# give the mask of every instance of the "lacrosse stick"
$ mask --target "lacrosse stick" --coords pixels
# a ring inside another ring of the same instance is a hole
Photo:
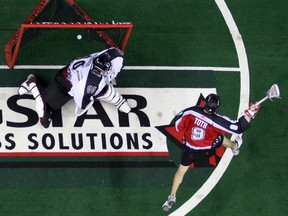
[[[280,98],[280,92],[279,88],[277,84],[273,84],[269,90],[267,91],[266,96],[257,102],[255,103],[251,103],[251,104],[248,109],[247,108],[244,112],[248,118],[254,118],[260,107],[261,106],[259,105],[268,99],[270,99],[272,102],[272,98]]]
[[[253,105],[256,106],[262,103],[268,99],[271,99],[269,100],[273,101],[272,98],[277,98],[281,99],[280,95],[280,91],[278,86],[277,84],[273,84],[269,90],[267,91],[266,96],[259,101],[255,103],[257,104]]]

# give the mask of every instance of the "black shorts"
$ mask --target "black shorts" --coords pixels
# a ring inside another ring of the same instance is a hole
[[[62,68],[64,69],[59,70],[56,75],[55,77],[44,90],[43,93],[43,100],[54,110],[58,110],[72,98],[68,93],[69,92],[71,88],[71,84],[69,82],[65,77],[66,68]]]
[[[222,134],[218,134],[211,145],[211,148],[207,150],[194,150],[183,144],[182,150],[181,161],[181,165],[186,166],[190,165],[191,164],[197,160],[204,154],[211,152],[215,149],[219,147],[223,143],[224,135]]]
[[[205,154],[205,151],[202,151],[194,150],[188,147],[184,144],[183,143],[181,158],[181,165],[185,166],[189,166],[190,165],[194,162],[198,160],[201,156],[201,155]]]

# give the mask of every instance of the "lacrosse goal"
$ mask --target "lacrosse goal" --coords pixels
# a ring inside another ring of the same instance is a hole
[[[49,55],[49,63],[59,63],[59,60],[66,61],[71,60],[76,57],[99,51],[104,48],[115,47],[124,51],[133,27],[132,23],[128,22],[94,22],[87,13],[77,5],[74,0],[42,0],[35,9],[6,44],[5,49],[5,53],[6,63],[9,68],[13,68],[15,64],[18,60],[25,64],[34,62],[44,64],[43,59],[47,59],[47,55]],[[56,62],[50,61],[52,56]],[[21,53],[20,61],[18,56]]]

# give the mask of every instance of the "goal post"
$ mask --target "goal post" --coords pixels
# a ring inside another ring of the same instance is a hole
[[[94,22],[87,13],[78,6],[74,0],[42,0],[35,9],[6,44],[5,49],[5,53],[6,63],[9,68],[13,68],[16,62],[19,51],[22,50],[22,53],[27,54],[23,58],[25,63],[25,59],[33,58],[33,53],[36,57],[41,50],[44,53],[50,53],[54,55],[61,50],[65,55],[69,55],[73,49],[73,45],[77,46],[75,42],[77,35],[81,35],[84,38],[81,41],[81,48],[77,48],[82,51],[87,47],[95,52],[99,49],[114,47],[118,48],[124,51],[133,27],[133,24],[129,22],[116,22],[112,21],[111,23],[103,22]],[[70,47],[66,52],[62,45],[65,45]]]
[[[66,30],[72,29],[75,31],[69,31],[75,39],[77,35],[85,36],[86,34],[89,39],[88,43],[98,43],[94,45],[99,49],[111,47],[115,47],[120,49],[124,51],[128,41],[133,25],[130,23],[115,23],[111,24],[107,23],[35,23],[25,24],[24,22],[14,36],[8,42],[5,47],[5,53],[6,63],[9,68],[13,68],[16,62],[19,50],[23,45],[23,49],[25,49],[24,45],[27,43],[33,43],[33,37],[41,37],[39,32],[46,30],[54,30],[54,31],[49,33],[53,37],[57,40],[57,37],[63,36],[62,32]],[[47,39],[48,35],[48,31],[42,36],[43,40]],[[48,42],[43,42],[46,46],[50,46]],[[59,47],[55,47],[55,52],[56,52]],[[36,47],[34,52],[39,52]],[[64,37],[63,42],[67,41]],[[93,46],[93,44],[89,45]]]

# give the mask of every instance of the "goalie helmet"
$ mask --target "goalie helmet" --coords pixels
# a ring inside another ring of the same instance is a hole
[[[217,110],[221,103],[220,97],[218,95],[214,94],[209,94],[205,99],[204,104],[205,102],[204,106],[204,110],[208,112],[209,113],[215,113],[216,109]]]
[[[106,52],[102,54],[101,55],[96,57],[95,59],[94,57],[93,64],[93,68],[97,70],[101,75],[107,75],[108,72],[111,68],[111,61],[110,63],[111,58],[109,54]]]

